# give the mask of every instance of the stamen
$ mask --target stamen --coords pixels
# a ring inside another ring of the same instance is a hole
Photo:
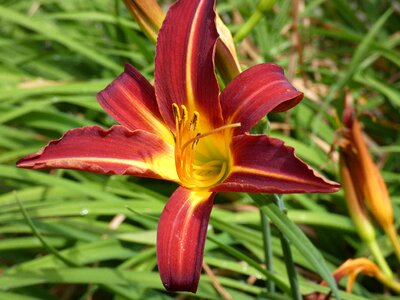
[[[179,108],[179,106],[175,103],[173,103],[172,106],[173,114],[175,119],[178,121],[181,119]]]
[[[197,130],[196,129],[199,118],[199,113],[196,111],[195,110],[193,118],[190,124],[190,129],[193,131]]]
[[[172,107],[173,115],[175,119],[175,132],[171,132],[174,138],[175,144],[175,156],[176,170],[182,184],[188,188],[199,189],[209,188],[215,185],[222,180],[226,174],[229,166],[228,160],[223,157],[205,162],[212,157],[205,156],[200,152],[195,149],[200,139],[222,131],[228,129],[241,126],[241,123],[228,124],[204,133],[197,133],[200,116],[198,111],[189,112],[185,105],[179,105],[173,102]],[[192,116],[189,124],[188,122],[190,112]]]
[[[234,123],[232,124],[228,124],[212,130],[208,132],[201,134],[195,135],[197,136],[193,138],[188,141],[183,145],[182,150],[183,151],[188,145],[197,140],[197,141],[200,139],[213,134],[217,132],[222,131],[226,129],[237,127],[241,127],[241,123]]]
[[[199,137],[202,135],[199,133],[197,133],[195,138],[190,139],[188,143],[188,145],[191,140],[192,142],[192,149],[196,146],[197,146],[199,139]],[[186,143],[185,146],[184,145],[183,150],[186,146]]]
[[[186,123],[188,118],[188,114],[187,109],[185,105],[181,105],[182,115],[182,120],[181,118],[182,124],[183,127]]]
[[[172,134],[174,142],[176,143],[176,137],[173,131],[171,129],[170,132]]]

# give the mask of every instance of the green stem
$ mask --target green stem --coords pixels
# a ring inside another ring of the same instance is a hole
[[[378,273],[377,279],[386,286],[395,291],[398,293],[400,293],[400,283],[392,278],[390,278],[386,276],[382,273],[380,273],[379,275]]]
[[[379,246],[378,245],[376,239],[372,239],[374,240],[370,240],[367,244],[379,267],[384,274],[389,278],[393,278],[393,274],[384,257]]]
[[[267,215],[260,209],[260,213],[262,230],[263,237],[264,251],[266,266],[268,271],[272,273],[274,272],[273,261],[272,245],[271,240],[271,228],[270,221]],[[275,286],[274,282],[270,279],[267,278],[266,283],[267,290],[272,293],[276,292],[275,291]]]
[[[257,5],[257,9],[243,25],[234,36],[234,40],[235,42],[239,42],[245,38],[261,20],[265,12],[271,9],[275,2],[275,0],[260,0]]]
[[[391,242],[398,261],[400,261],[400,245],[397,234],[396,230],[393,224],[387,228],[385,228],[385,230]]]
[[[267,278],[274,281],[278,288],[288,294],[290,293],[290,288],[284,280],[280,277],[263,268],[260,264],[241,252],[230,246],[222,243],[215,238],[209,235],[208,235],[206,240],[210,240],[217,245],[223,250],[240,260],[243,260],[262,274]]]
[[[285,237],[281,231],[279,231],[279,234],[285,262],[286,267],[291,288],[292,296],[294,300],[301,300],[302,298],[299,287],[298,283],[297,274],[296,272],[289,240]],[[283,213],[287,213],[282,196],[282,195],[275,194],[276,201],[279,208]]]

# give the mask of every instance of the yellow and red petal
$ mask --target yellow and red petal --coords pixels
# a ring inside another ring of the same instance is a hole
[[[159,5],[156,0],[124,0],[125,5],[129,10],[145,34],[154,42],[156,41],[159,29],[161,27],[164,17],[164,13]]]
[[[202,265],[204,248],[208,224],[209,219],[213,203],[214,193],[207,192],[193,191],[180,186],[174,193],[168,201],[161,215],[157,232],[157,253],[158,267],[162,281],[166,289],[170,291],[185,291],[196,292],[200,276]]]
[[[170,8],[158,36],[155,63],[155,90],[161,114],[171,130],[175,132],[175,121],[172,109],[172,104],[185,105],[190,116],[197,110],[200,114],[201,122],[211,123],[211,128],[216,128],[222,125],[222,114],[218,98],[219,90],[214,70],[214,64],[213,60],[215,44],[218,37],[215,22],[214,0],[193,0],[191,1],[178,1]]]
[[[230,31],[219,16],[217,13],[216,23],[217,25],[217,30],[220,37],[217,42],[215,56],[215,62],[221,76],[224,82],[229,82],[241,73],[241,69],[232,35]]]
[[[226,124],[237,123],[241,123],[241,127],[236,128],[234,132],[235,135],[249,131],[260,119],[270,112],[281,112],[290,109],[303,99],[303,93],[299,92],[292,86],[284,75],[282,68],[277,65],[268,63],[257,65],[252,67],[243,72],[227,85],[221,94],[220,99],[224,119]]]
[[[212,191],[248,192],[253,193],[313,193],[317,192],[322,193],[334,192],[338,191],[340,185],[336,183],[323,178],[319,175],[306,164],[296,157],[293,148],[285,146],[282,141],[262,135],[245,135],[234,136],[231,144],[232,160],[232,165],[229,176],[219,185],[212,189]]]
[[[130,131],[121,126],[117,125],[108,130],[105,130],[97,126],[93,126],[73,129],[65,133],[63,137],[56,141],[52,141],[46,146],[34,154],[28,155],[17,162],[17,166],[22,168],[41,169],[72,169],[104,174],[132,175],[144,177],[159,178],[168,180],[177,181],[178,179],[175,168],[173,147],[172,147],[157,136],[142,130]]]
[[[172,143],[173,139],[172,135],[163,120],[159,112],[154,90],[153,86],[132,66],[127,64],[123,73],[103,90],[97,94],[97,100],[107,113],[111,115],[115,120],[125,127],[131,130],[141,129],[160,136],[167,141]]]

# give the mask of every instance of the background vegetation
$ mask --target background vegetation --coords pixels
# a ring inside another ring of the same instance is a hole
[[[131,63],[151,80],[153,75],[155,47],[142,33],[120,0],[18,1],[0,0],[0,289],[0,299],[170,299],[178,296],[164,292],[156,270],[155,236],[158,217],[168,196],[176,188],[172,183],[119,176],[109,176],[62,170],[42,172],[14,168],[16,160],[27,154],[35,152],[50,140],[59,138],[67,129],[89,125],[111,126],[114,122],[96,102],[95,95],[122,71],[124,63]],[[304,101],[288,113],[270,116],[271,135],[280,138],[296,148],[298,156],[330,178],[338,181],[337,153],[328,154],[338,126],[335,110],[341,115],[344,89],[355,99],[358,111],[370,114],[362,117],[370,149],[379,165],[389,189],[397,221],[399,213],[400,192],[400,62],[399,3],[395,1],[323,1],[283,0],[278,2],[271,11],[264,12],[260,21],[237,46],[244,68],[267,60],[282,65],[296,87],[305,93]],[[198,297],[206,299],[232,298],[247,299],[262,297],[269,299],[289,299],[289,295],[281,293],[265,295],[265,275],[250,264],[262,265],[264,258],[259,211],[247,195],[219,194],[212,214],[204,260],[209,269],[202,277],[197,295],[180,293],[179,299]],[[284,197],[290,219],[299,225],[326,259],[329,269],[333,270],[349,258],[370,255],[357,235],[348,214],[343,192],[330,195],[288,195]],[[256,1],[244,0],[217,1],[218,11],[234,34],[257,10]],[[353,295],[342,293],[343,299],[395,299],[388,290],[375,280],[365,277],[359,279]],[[315,290],[320,279],[313,266],[297,250],[293,249],[301,290],[305,294]],[[280,243],[275,231],[272,239],[275,272],[282,280],[287,281]],[[395,274],[400,270],[387,238],[379,232],[379,243]],[[17,196],[27,211],[25,217],[17,201]],[[219,284],[223,291],[214,288]]]

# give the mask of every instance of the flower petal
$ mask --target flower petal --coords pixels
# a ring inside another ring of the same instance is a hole
[[[157,252],[158,266],[162,282],[167,290],[172,291],[187,291],[196,292],[202,266],[204,248],[208,223],[213,203],[214,193],[206,192],[192,191],[182,187],[179,187],[170,198],[163,211],[158,225],[157,238]]]
[[[60,139],[52,142],[34,154],[28,155],[17,162],[17,167],[36,169],[53,169],[58,168],[82,170],[91,172],[107,174],[132,175],[145,177],[160,178],[174,181],[178,180],[175,168],[173,148],[155,135],[141,130],[130,131],[121,126],[113,126],[110,130],[105,130],[97,126],[93,126],[70,130]]]
[[[242,126],[235,129],[235,135],[248,131],[263,117],[270,112],[281,112],[289,109],[297,104],[303,98],[303,94],[295,89],[288,81],[283,72],[282,68],[274,64],[267,63],[258,65],[252,67],[243,72],[232,81],[228,85],[222,92],[220,97],[224,120],[228,124],[240,122]]]
[[[325,192],[335,192],[339,189],[340,185],[334,182],[325,179],[316,174],[310,167],[295,156],[293,148],[285,146],[281,140],[266,137],[265,135],[240,135],[234,137],[231,146],[233,160],[230,174],[225,181],[213,189],[213,191],[222,191],[266,193],[302,193]]]
[[[222,115],[218,98],[219,90],[214,71],[214,65],[213,60],[215,44],[218,37],[215,23],[214,0],[192,0],[188,1],[178,1],[170,8],[158,36],[155,63],[155,89],[161,114],[171,130],[175,131],[175,122],[172,110],[172,104],[185,105],[190,117],[196,109],[200,114],[200,119],[211,123],[214,128],[222,126]]]
[[[97,98],[101,106],[117,121],[125,127],[131,130],[141,129],[155,134],[172,143],[174,139],[168,128],[164,123],[158,109],[153,86],[132,66],[127,64],[123,73],[102,91],[97,94]]]
[[[217,30],[220,38],[218,39],[215,54],[216,58],[215,59],[216,65],[223,80],[227,83],[229,82],[241,73],[241,69],[232,35],[230,31],[219,16],[217,13],[216,23],[217,25]]]

